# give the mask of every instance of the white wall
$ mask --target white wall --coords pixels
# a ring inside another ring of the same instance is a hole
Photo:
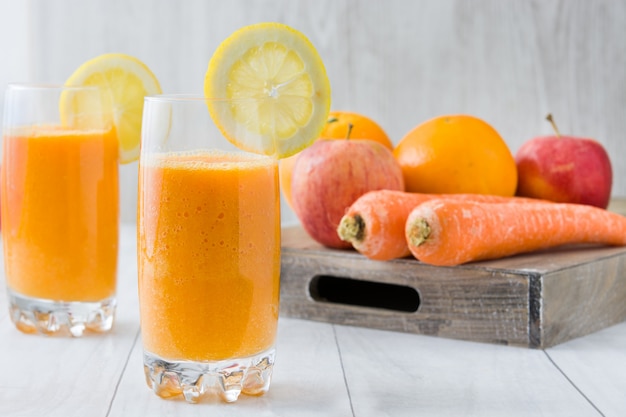
[[[0,0],[0,57],[10,57],[0,63],[0,80],[32,78],[38,81],[61,82],[83,61],[105,52],[125,52],[139,57],[154,70],[165,92],[202,92],[203,75],[212,52],[223,39],[242,25],[263,21],[280,21],[303,31],[314,43],[325,61],[333,89],[333,108],[359,111],[377,120],[397,143],[409,129],[435,115],[464,112],[483,118],[499,131],[514,153],[527,138],[552,132],[543,116],[552,111],[562,132],[594,137],[607,147],[614,166],[614,195],[626,195],[626,0],[385,0],[256,0],[92,0],[31,0],[27,2]],[[136,163],[122,168],[122,219],[134,222],[136,198]],[[286,223],[295,220],[288,208],[282,217]]]
[[[25,1],[0,0],[0,91],[4,91],[6,84],[13,81],[16,82],[21,81],[25,82],[32,81],[31,77],[32,73],[30,40],[29,31],[29,3]],[[0,101],[0,115],[4,106],[3,95]],[[0,127],[2,126],[2,117],[0,116]]]

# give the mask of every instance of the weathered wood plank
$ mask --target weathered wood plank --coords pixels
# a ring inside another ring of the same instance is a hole
[[[567,377],[598,409],[606,417],[622,417],[626,415],[626,373],[623,368],[626,363],[626,321],[593,334],[564,343],[546,350],[547,354]],[[575,412],[571,415],[581,415]]]
[[[125,224],[120,231],[120,249],[118,287],[118,305],[114,329],[106,335],[87,335],[78,339],[23,334],[16,330],[9,317],[0,318],[0,364],[4,377],[0,384],[0,416],[36,416],[61,417],[84,416],[105,416],[111,401],[115,395],[116,385],[124,372],[127,358],[135,342],[139,329],[139,322],[137,306],[137,278],[135,240],[135,226]],[[4,312],[8,309],[5,295],[2,289],[0,307]]]
[[[310,2],[283,0],[252,2],[245,0],[216,1],[188,0],[183,3],[147,0],[96,0],[88,2],[32,0],[29,8],[10,7],[1,17],[9,23],[4,50],[9,69],[0,69],[0,82],[26,78],[39,82],[63,82],[80,63],[101,53],[115,51],[135,55],[151,66],[166,93],[200,92],[208,61],[219,42],[244,24],[273,20],[290,24],[306,34],[323,57],[333,90],[333,109],[359,111],[377,120],[396,144],[412,127],[436,115],[455,113],[474,114],[492,124],[514,152],[532,136],[552,133],[544,114],[552,111],[563,133],[592,137],[602,142],[613,158],[615,195],[626,196],[626,141],[622,140],[626,127],[624,86],[626,82],[626,0],[560,0],[503,2],[491,0],[451,0],[389,1],[329,0]],[[134,221],[136,209],[136,167],[130,166],[121,170],[122,220]],[[290,221],[296,218],[285,204],[284,219]],[[14,67],[25,73],[23,77],[15,73]],[[20,22],[16,36],[14,21]]]
[[[600,416],[590,404],[550,361],[543,351],[458,341],[337,325],[337,338],[341,347],[343,365],[356,417],[372,417],[389,416],[398,417],[431,416],[445,417],[460,416],[474,417],[495,416],[519,417],[536,416]],[[599,342],[584,351],[592,352]],[[577,354],[582,356],[584,352],[578,349]],[[605,385],[599,381],[599,388]]]
[[[214,415],[218,416],[227,415],[232,417],[258,415],[273,417],[291,416],[298,417],[317,416],[342,417],[351,415],[349,399],[346,388],[333,328],[328,324],[281,318],[279,324],[277,343],[277,358],[269,392],[263,396],[257,397],[241,395],[235,404],[222,403],[216,396],[204,398],[197,404],[188,404],[180,397],[165,400],[158,397],[146,386],[143,369],[141,340],[137,344],[132,353],[125,373],[121,380],[108,417],[175,415],[196,416]]]
[[[602,247],[568,247],[448,268],[428,266],[410,258],[384,262],[370,260],[353,251],[327,249],[311,240],[300,227],[284,229],[281,292],[281,311],[288,316],[337,323],[476,341],[543,348],[593,332],[626,319],[626,248]],[[407,293],[416,292],[419,297],[419,309],[405,312],[384,297],[405,296],[401,289]],[[321,281],[327,286],[318,289]],[[400,292],[386,291],[392,287]]]
[[[558,270],[543,277],[541,296],[541,322],[538,327],[542,333],[539,337],[542,347],[556,345],[577,337],[583,336],[618,323],[626,319],[626,256],[615,255],[597,262],[591,262],[579,265],[575,267]]]
[[[392,330],[497,343],[527,345],[528,323],[528,287],[524,279],[511,274],[486,271],[479,272],[461,269],[447,269],[440,271],[432,267],[420,265],[410,260],[396,261],[389,263],[370,261],[357,254],[347,254],[335,255],[323,250],[319,253],[303,253],[287,249],[283,251],[281,291],[281,311],[288,316]],[[418,310],[414,312],[406,312],[329,302],[322,297],[316,301],[311,294],[314,278],[321,276],[341,277],[373,283],[394,284],[402,286],[408,290],[413,289],[419,294],[420,302]]]

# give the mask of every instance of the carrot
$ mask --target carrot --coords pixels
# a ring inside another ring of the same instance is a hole
[[[419,260],[429,264],[441,266],[452,266],[474,261],[498,258],[568,244],[591,243],[610,245],[626,245],[626,217],[590,205],[539,202],[532,204],[490,204],[445,200],[434,200],[424,203],[415,208],[408,217],[406,225],[406,238],[412,254]]]
[[[405,226],[408,215],[417,205],[435,198],[448,198],[457,200],[498,203],[538,201],[534,199],[473,194],[424,194],[385,190],[367,192],[354,202],[347,210],[340,222],[337,231],[338,235],[342,240],[350,242],[357,251],[371,259],[378,260],[387,260],[405,257],[411,255],[405,237]]]

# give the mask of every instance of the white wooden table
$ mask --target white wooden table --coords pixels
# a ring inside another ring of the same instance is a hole
[[[543,351],[458,341],[292,319],[281,317],[277,345],[277,360],[270,392],[264,397],[241,397],[237,403],[226,404],[212,398],[191,406],[182,400],[163,400],[153,394],[144,383],[136,285],[135,230],[133,225],[122,226],[121,254],[118,291],[119,305],[116,325],[112,334],[74,339],[22,335],[9,320],[3,274],[0,288],[0,416],[63,416],[252,416],[408,416],[609,416],[622,417],[626,415],[626,322],[599,332]]]

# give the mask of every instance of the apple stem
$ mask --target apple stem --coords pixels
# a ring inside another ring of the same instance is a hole
[[[348,126],[348,128],[346,136],[346,140],[349,140],[351,133],[351,132],[353,128],[353,124],[351,123],[349,123]]]
[[[554,121],[552,114],[549,113],[546,117],[546,121],[547,119],[551,124],[555,132],[557,137],[561,137],[561,135],[555,122]]]

